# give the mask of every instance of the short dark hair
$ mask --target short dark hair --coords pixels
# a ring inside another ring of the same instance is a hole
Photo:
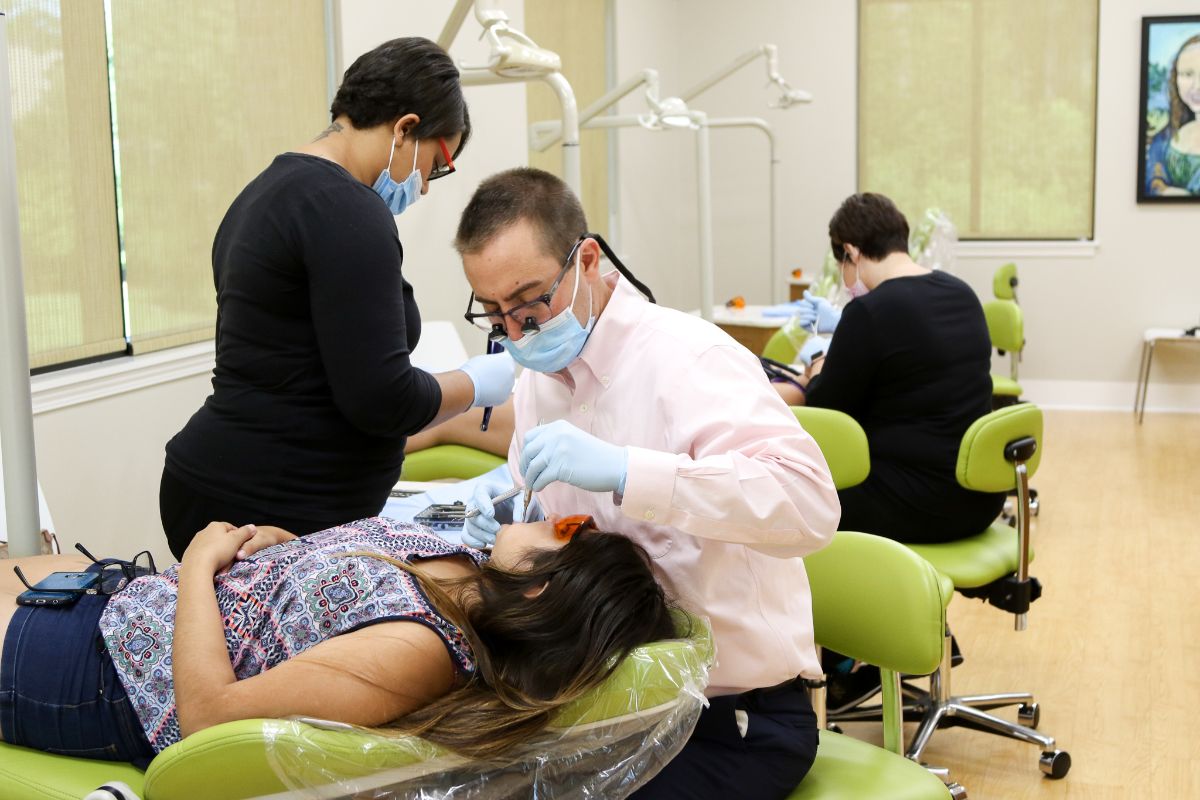
[[[419,140],[463,134],[454,155],[462,151],[470,135],[470,119],[457,68],[446,52],[434,42],[421,37],[404,37],[387,41],[357,58],[346,71],[330,109],[332,120],[345,114],[355,128],[362,129],[393,122],[408,113],[418,114],[420,121],[412,132]]]
[[[909,227],[905,217],[888,197],[873,193],[860,193],[848,197],[841,205],[830,220],[829,233],[833,253],[839,262],[845,259],[844,244],[854,244],[866,258],[880,260],[893,252],[908,253]]]
[[[479,252],[502,231],[521,220],[526,220],[534,225],[545,254],[564,259],[578,239],[587,232],[587,221],[580,201],[566,183],[552,174],[536,168],[520,167],[498,173],[484,180],[476,190],[461,216],[454,244],[460,255]]]

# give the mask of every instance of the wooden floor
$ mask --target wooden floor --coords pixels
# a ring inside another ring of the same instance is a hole
[[[925,752],[926,762],[947,767],[973,800],[1039,798],[1200,798],[1200,739],[1194,726],[1200,707],[1200,415],[1148,414],[1140,427],[1130,413],[1046,412],[1044,458],[1033,482],[1043,503],[1033,531],[1036,556],[1032,572],[1044,582],[1044,595],[1032,608],[1027,631],[1014,632],[1011,615],[957,595],[949,608],[950,622],[967,660],[953,671],[954,692],[1032,691],[1041,706],[1040,730],[1054,737],[1074,762],[1068,777],[1058,782],[1041,777],[1037,747],[961,728],[939,731]],[[870,739],[873,732],[855,724],[846,731]],[[995,712],[1015,720],[1015,709]]]

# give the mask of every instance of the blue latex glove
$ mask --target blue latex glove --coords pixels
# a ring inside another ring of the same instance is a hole
[[[469,376],[474,386],[473,406],[478,407],[502,405],[511,395],[515,380],[514,362],[506,350],[499,353],[480,355],[470,359],[458,368]]]
[[[830,341],[830,337],[810,336],[804,343],[798,354],[799,360],[806,366],[810,366],[812,360],[816,355],[828,352]]]
[[[810,330],[815,322],[817,333],[832,333],[840,321],[842,311],[834,306],[826,299],[812,295],[810,291],[805,290],[803,297],[797,304],[797,311],[795,315],[801,327]]]
[[[538,491],[557,480],[593,492],[617,491],[623,493],[627,468],[627,448],[607,443],[561,419],[532,429],[525,435],[519,467],[526,486]]]
[[[479,510],[479,514],[465,520],[462,535],[463,544],[480,549],[492,546],[502,524],[512,523],[515,498],[511,498],[496,505],[492,503],[492,498],[513,487],[499,482],[482,482],[474,488],[469,506]]]

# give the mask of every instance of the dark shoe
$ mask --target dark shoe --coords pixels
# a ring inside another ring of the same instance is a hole
[[[881,682],[879,669],[873,665],[861,664],[855,671],[845,673],[835,672],[827,675],[827,686],[826,705],[827,713],[834,714],[847,711],[862,703],[881,691]]]

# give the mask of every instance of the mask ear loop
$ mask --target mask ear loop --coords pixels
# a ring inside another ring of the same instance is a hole
[[[412,173],[417,171],[417,159],[419,151],[419,140],[414,140],[414,158],[412,168],[410,171],[410,177]]]
[[[389,178],[391,178],[391,168],[396,148],[396,137],[394,133],[393,138],[392,145],[389,156],[389,160],[386,169]]]

